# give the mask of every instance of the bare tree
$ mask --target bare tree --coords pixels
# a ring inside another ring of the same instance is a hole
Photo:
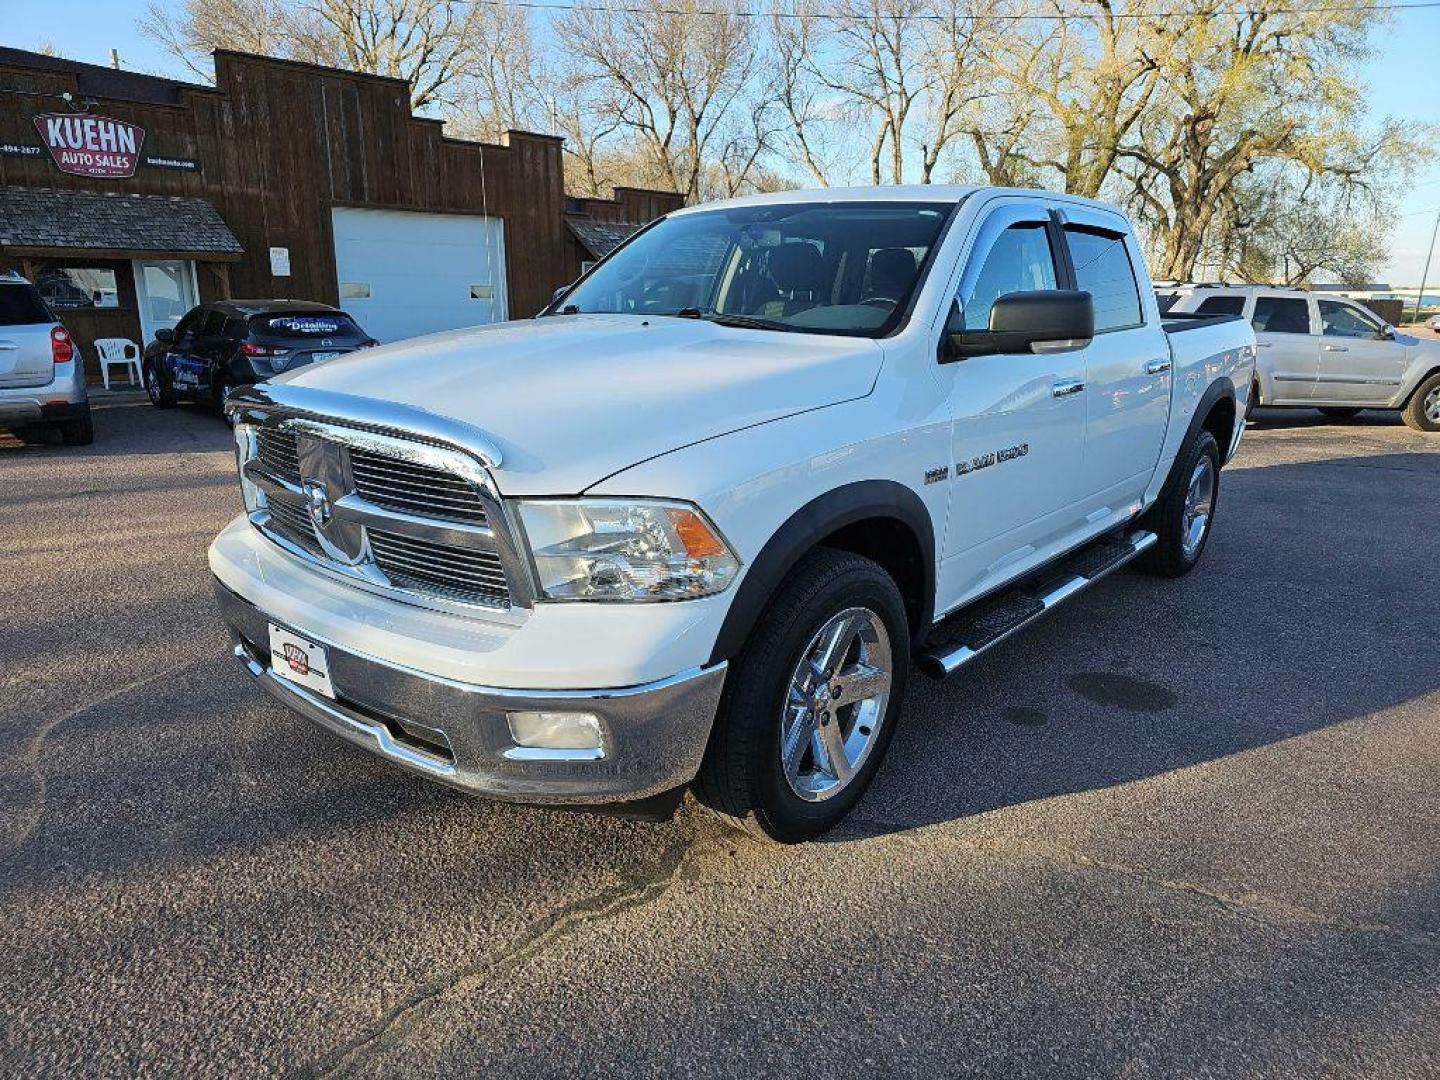
[[[225,49],[267,55],[290,56],[299,17],[298,12],[283,0],[181,0],[177,10],[159,0],[152,0],[137,21],[138,32],[181,61],[193,74],[207,82],[215,81],[210,56],[216,49]]]
[[[754,82],[758,53],[750,22],[727,7],[696,14],[692,0],[677,10],[666,0],[641,0],[637,8],[613,9],[578,7],[556,17],[554,27],[561,46],[576,58],[580,84],[594,95],[599,110],[616,130],[633,140],[654,180],[695,200],[701,196],[706,166],[713,152],[736,136],[741,101]]]
[[[1366,147],[1359,142],[1359,107],[1346,78],[1351,62],[1362,54],[1364,34],[1374,17],[1366,11],[1313,13],[1289,9],[1283,0],[1261,0],[1253,11],[1235,15],[1218,6],[1155,26],[1164,87],[1122,150],[1129,184],[1157,241],[1161,277],[1185,279],[1193,275],[1207,240],[1227,206],[1236,205],[1235,184],[1249,172],[1267,161],[1291,162],[1313,176],[1349,177],[1351,185],[1362,183],[1367,172],[1377,169],[1395,140],[1388,135]]]
[[[209,54],[221,48],[340,66],[369,73],[402,78],[411,83],[411,104],[416,110],[447,103],[450,90],[476,53],[486,5],[459,0],[185,0],[174,14],[158,0],[153,0],[137,24],[141,33],[180,59],[193,73],[213,82]]]

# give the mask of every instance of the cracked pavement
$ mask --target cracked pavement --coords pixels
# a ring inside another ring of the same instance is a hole
[[[1352,423],[1264,410],[1224,478],[1216,531],[1201,569],[1172,583],[1125,570],[944,685],[917,677],[885,766],[852,820],[821,843],[779,850],[727,833],[692,804],[665,825],[480,802],[405,775],[280,710],[231,665],[210,596],[204,546],[239,505],[226,429],[207,412],[118,401],[100,408],[91,449],[0,435],[0,831],[0,1075],[589,1075],[1406,1076],[1440,1076],[1440,621],[1435,493],[1440,489],[1440,443],[1373,412]]]

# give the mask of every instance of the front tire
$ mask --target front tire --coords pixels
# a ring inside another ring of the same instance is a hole
[[[1440,432],[1440,372],[1429,377],[1417,388],[1401,411],[1405,423],[1413,429],[1424,432]]]
[[[1157,534],[1157,543],[1147,551],[1140,564],[1145,569],[1160,576],[1177,577],[1186,574],[1197,565],[1208,542],[1219,493],[1220,458],[1218,445],[1211,432],[1202,429],[1182,453],[1176,467],[1179,481],[1150,513],[1150,526]]]
[[[819,548],[800,561],[760,617],[741,655],[732,663],[707,753],[694,787],[697,799],[733,826],[763,839],[789,844],[811,839],[833,828],[861,798],[877,770],[892,737],[907,682],[910,653],[910,630],[903,600],[893,579],[874,561],[849,553]]]
[[[175,406],[176,398],[173,392],[165,386],[156,364],[152,362],[144,365],[144,383],[147,396],[152,404],[158,408],[169,408]]]

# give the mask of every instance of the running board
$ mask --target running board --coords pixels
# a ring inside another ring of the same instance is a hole
[[[924,674],[943,679],[1072,596],[1079,593],[1155,545],[1158,536],[1151,531],[1138,530],[1121,537],[1112,536],[1096,541],[1066,557],[1050,575],[1032,580],[979,603],[947,619],[932,632],[923,651],[915,659]]]

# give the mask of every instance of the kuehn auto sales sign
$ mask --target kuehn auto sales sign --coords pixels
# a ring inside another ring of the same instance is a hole
[[[134,176],[145,136],[144,130],[136,125],[115,119],[85,114],[42,114],[34,117],[35,126],[57,167],[67,173],[89,177],[124,178]]]

